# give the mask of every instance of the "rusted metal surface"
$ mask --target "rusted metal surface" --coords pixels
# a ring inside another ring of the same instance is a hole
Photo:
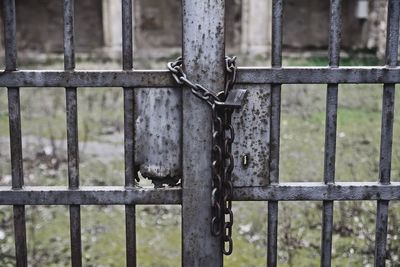
[[[6,71],[0,72],[0,86],[7,87],[133,87],[160,88],[177,87],[176,83],[167,70],[151,70],[115,71],[103,70],[105,71],[73,71],[24,70],[22,71]],[[239,67],[237,77],[236,84],[267,84],[271,83],[286,84],[316,84],[339,83],[400,83],[400,67],[377,67],[343,67],[339,68],[317,67],[311,67],[255,68]]]
[[[324,171],[324,181],[327,185],[335,182],[335,169],[336,147],[337,118],[338,98],[338,84],[327,84],[326,109],[325,138]],[[333,68],[339,67],[340,53],[341,29],[341,0],[330,0],[330,16],[329,39],[329,66]],[[331,267],[333,219],[333,211],[334,205],[333,201],[324,201],[322,215],[323,219],[322,227],[321,250],[321,267]]]
[[[73,190],[79,188],[79,152],[77,114],[77,87],[66,87],[66,107],[67,129],[67,140],[68,162],[68,180],[69,188]],[[63,6],[64,12],[64,69],[67,71],[73,71],[75,67],[74,28],[74,0],[64,0]],[[70,221],[70,234],[71,256],[71,265],[74,267],[78,267],[82,266],[81,232],[81,226],[80,205],[69,205]]]
[[[25,206],[21,205],[14,205],[13,208],[14,228],[15,246],[16,266],[19,267],[26,267],[28,266],[27,261],[27,248],[26,231]]]
[[[66,187],[59,187],[24,187],[24,189],[12,189],[9,187],[0,187],[0,205],[9,205],[13,203],[16,205],[121,205],[144,204],[181,204],[181,188],[175,188],[156,189],[152,188],[128,188],[121,186],[83,186],[75,190],[71,190]]]
[[[169,184],[176,184],[182,176],[181,157],[181,149],[180,144],[181,140],[182,112],[181,113],[182,103],[181,92],[177,90],[165,88],[156,90],[148,89],[140,89],[135,92],[135,118],[136,138],[135,163],[142,176],[151,179],[158,187],[164,183]]]
[[[268,184],[269,170],[270,113],[271,103],[271,96],[270,85],[239,85],[235,88],[248,89],[242,108],[233,112],[232,122],[235,132],[235,138],[232,149],[235,164],[232,176],[234,187],[253,186],[264,186]]]
[[[211,160],[211,146],[212,142],[211,125],[211,112],[207,104],[194,96],[189,88],[184,88],[182,93],[183,115],[182,165],[183,169],[182,200],[182,266],[186,267],[215,266],[222,266],[221,239],[211,235],[211,189],[212,185]],[[223,89],[225,64],[224,16],[225,0],[202,1],[182,0],[183,28],[183,65],[189,79],[208,88],[212,88],[215,92]]]
[[[17,87],[8,87],[9,126],[10,134],[11,173],[12,177],[12,189],[21,189],[24,184],[23,164],[22,153],[21,128],[20,95],[20,89]],[[17,57],[16,34],[16,23],[15,0],[5,0],[3,2],[5,53],[5,65],[6,71],[13,71],[17,69]],[[26,231],[25,206],[19,205],[13,205],[14,221],[14,227],[16,266],[19,267],[27,267],[27,250]]]
[[[275,67],[271,68],[249,68],[239,68],[238,71],[237,83],[251,83],[259,84],[268,83],[291,84],[316,84],[339,83],[398,83],[400,79],[399,72],[398,74],[399,67],[342,67],[338,68],[322,67],[289,67],[279,68]]]
[[[15,189],[5,186],[0,186],[0,205],[103,205],[124,205],[139,204],[143,205],[166,204],[177,205],[182,204],[182,189],[178,187],[172,188],[133,188],[129,189],[122,186],[82,186],[77,190],[69,190],[68,187],[34,187],[28,186],[23,189]],[[339,182],[329,185],[322,183],[283,183],[261,187],[246,187],[234,188],[233,193],[233,201],[317,201],[330,200],[347,201],[370,200],[400,200],[400,182],[393,182],[387,185],[376,182]]]
[[[395,84],[391,83],[386,83],[383,88],[382,107],[381,136],[379,174],[379,182],[383,184],[390,184],[391,180],[392,145],[393,139],[394,106],[395,102]],[[398,63],[399,35],[400,11],[400,1],[393,0],[389,0],[388,7],[388,18],[386,38],[386,65],[389,67],[396,67]],[[378,201],[377,205],[375,245],[375,267],[381,267],[385,266],[387,237],[389,201]]]
[[[15,0],[3,0],[3,11],[4,37],[5,67],[6,71],[13,71],[17,69],[17,59],[16,36],[16,17]]]
[[[80,205],[70,205],[69,209],[70,215],[70,228],[71,250],[71,265],[74,266],[82,266],[82,259],[81,238],[81,222],[80,209]]]
[[[134,205],[126,205],[125,208],[125,219],[126,241],[126,265],[127,267],[136,266],[136,261],[137,263],[136,256],[136,206]]]
[[[137,170],[135,167],[135,153],[136,149],[135,136],[135,132],[134,109],[136,105],[134,94],[135,94],[133,87],[123,87],[124,95],[124,152],[125,182],[125,187],[130,188],[135,187],[135,180],[137,177]],[[121,0],[122,26],[122,68],[129,71],[133,69],[133,11],[132,9],[133,5],[132,0]],[[125,218],[126,250],[126,267],[135,267],[137,262],[136,261],[136,209],[135,205],[125,205]]]
[[[279,183],[279,171],[280,149],[280,134],[281,100],[281,83],[277,82],[271,84],[271,102],[270,153],[270,160],[269,164],[270,172],[268,184],[274,184]],[[283,0],[273,0],[272,5],[272,49],[271,62],[272,68],[280,68],[282,65],[282,27],[283,5]],[[273,267],[277,266],[277,249],[278,221],[278,201],[269,201],[268,204],[267,245],[267,267]]]
[[[389,185],[385,185],[372,182],[342,182],[329,185],[322,183],[281,183],[264,187],[252,187],[234,188],[234,200],[241,201],[310,201],[333,200],[398,200],[400,197],[400,183],[394,182]]]

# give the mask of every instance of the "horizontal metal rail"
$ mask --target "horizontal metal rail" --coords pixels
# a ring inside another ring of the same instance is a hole
[[[167,205],[168,204],[174,205],[181,204],[182,200],[182,189],[178,187],[158,189],[152,188],[128,188],[121,186],[83,186],[75,190],[70,190],[66,187],[59,187],[55,186],[47,187],[37,186],[20,189],[13,189],[10,187],[0,186],[0,205],[121,205],[140,204],[144,205],[151,204]],[[334,184],[314,183],[282,183],[261,187],[246,187],[234,188],[233,201],[301,201],[344,200],[354,201],[355,200],[400,200],[400,182],[394,182],[390,184],[382,184],[375,182],[343,182]]]
[[[13,190],[9,187],[2,186],[0,189],[0,205],[8,205],[12,204],[17,205],[118,205],[141,204],[181,204],[181,188],[175,188],[158,189],[150,188],[129,188],[122,186],[83,186],[78,189],[70,190],[66,187],[60,187],[56,186],[46,187],[41,186],[27,187],[17,190]]]
[[[343,182],[332,184],[318,183],[281,183],[272,185],[265,187],[252,187],[234,188],[233,199],[239,201],[305,201],[340,200],[344,201],[345,200],[353,201],[358,200],[400,200],[400,183],[398,182],[387,185],[380,184],[376,182]]]
[[[261,84],[265,83],[282,84],[322,84],[345,83],[356,84],[361,83],[365,84],[370,83],[398,83],[400,80],[400,67],[383,67],[375,66],[373,67],[340,67],[336,68],[328,67],[295,67],[273,68],[249,68],[247,67],[239,69],[237,79],[238,83],[249,84]]]
[[[22,70],[20,71],[4,71],[0,72],[0,86],[5,87],[136,87],[176,87],[177,85],[167,70],[139,70],[89,71],[81,70],[76,71],[28,70]],[[244,84],[316,84],[339,83],[400,83],[400,67],[342,67],[338,68],[320,67],[296,67],[274,68],[253,68],[243,67],[238,69],[237,84]]]

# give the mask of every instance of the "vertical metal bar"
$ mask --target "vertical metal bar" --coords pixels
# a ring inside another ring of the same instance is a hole
[[[132,23],[133,23],[132,18],[132,0],[122,0],[122,36],[123,40],[122,49],[122,53],[123,69],[126,70],[131,70],[133,67],[133,40],[132,36],[133,32]]]
[[[395,96],[395,84],[384,84],[382,106],[381,138],[379,176],[379,182],[383,184],[390,184],[393,132],[394,108]],[[400,1],[396,0],[389,0],[388,5],[388,9],[386,47],[386,63],[388,67],[397,67],[399,33],[400,11]],[[385,265],[386,251],[388,215],[389,201],[384,200],[377,203],[376,227],[375,246],[375,266],[380,267]]]
[[[10,136],[11,169],[12,175],[12,189],[20,189],[24,186],[22,151],[21,128],[20,99],[19,87],[9,87],[8,92],[9,120]],[[3,5],[4,18],[5,48],[5,63],[6,71],[12,71],[16,70],[17,66],[16,28],[16,19],[15,0],[4,0]],[[27,267],[27,254],[26,231],[25,207],[20,205],[13,205],[14,221],[14,229],[16,256],[16,267]]]
[[[267,235],[268,239],[267,250],[267,265],[268,267],[277,266],[277,245],[278,223],[278,202],[276,201],[269,201],[268,204],[268,230]]]
[[[17,66],[17,59],[16,36],[16,19],[15,0],[3,0],[4,29],[5,53],[5,58],[6,70],[11,71],[16,70]]]
[[[135,160],[134,155],[135,145],[134,138],[135,134],[134,109],[134,88],[123,88],[124,92],[124,143],[125,165],[125,187],[131,187],[135,186]],[[133,67],[133,40],[132,36],[133,30],[132,0],[122,0],[122,54],[123,70],[131,70]],[[125,205],[125,212],[126,234],[126,264],[128,267],[132,267],[136,266],[136,230],[135,209],[135,205]]]
[[[70,205],[69,209],[70,213],[70,221],[71,255],[71,265],[74,267],[82,266],[81,240],[81,231],[80,206],[78,205]]]
[[[387,232],[388,217],[389,201],[383,200],[377,202],[376,228],[375,243],[375,267],[384,267],[385,265],[386,254]]]
[[[271,123],[271,152],[270,175],[270,183],[279,183],[279,168],[280,146],[280,126],[281,92],[281,84],[272,84]],[[273,68],[280,68],[282,65],[282,17],[283,7],[282,0],[273,0],[272,38],[272,55],[271,62]]]
[[[64,18],[64,66],[65,70],[72,71],[75,69],[75,59],[74,36],[74,0],[64,0],[63,10]]]
[[[331,266],[332,237],[333,223],[333,208],[334,204],[333,201],[324,201],[323,204],[323,223],[322,228],[321,251],[321,263],[320,265],[325,267],[327,266]]]
[[[270,166],[270,183],[279,183],[279,169],[280,147],[280,127],[281,105],[281,84],[271,84],[271,144],[270,151],[271,155]],[[272,52],[271,63],[273,68],[280,68],[282,65],[282,26],[283,4],[283,0],[273,0],[272,5]],[[267,266],[272,267],[277,265],[277,245],[278,223],[278,201],[268,201],[268,227],[267,260]]]
[[[24,267],[28,266],[27,263],[27,254],[26,229],[25,210],[25,206],[19,205],[13,205],[14,221],[15,240],[16,258],[16,266],[19,267]]]
[[[182,214],[182,263],[183,267],[208,266],[223,266],[223,261],[221,250],[221,238],[211,235],[211,146],[212,142],[211,121],[211,111],[208,105],[194,96],[188,88],[184,88],[182,93],[183,99],[183,136],[182,153],[183,157]],[[205,1],[182,0],[183,26],[183,53],[184,67],[189,79],[206,87],[216,91],[223,89],[224,82],[225,26],[224,28],[225,0]]]
[[[135,205],[127,205],[125,206],[126,226],[126,266],[130,267],[135,266],[136,266],[136,224],[135,215],[136,217],[135,209]]]
[[[324,173],[324,183],[329,184],[334,183],[335,179],[335,167],[336,145],[337,119],[338,97],[338,84],[328,84],[327,87],[326,114],[325,137]],[[330,0],[330,17],[329,40],[329,66],[334,68],[339,66],[340,56],[341,24],[341,0]],[[333,222],[333,210],[334,206],[333,201],[323,201],[323,222],[321,244],[321,266],[326,267],[331,267],[332,236]]]
[[[67,130],[68,171],[68,177],[69,189],[74,190],[79,189],[79,151],[78,136],[77,113],[77,88],[73,87],[66,87],[66,108]],[[75,67],[74,34],[74,0],[64,0],[63,8],[64,20],[64,69],[67,71],[74,71]],[[81,233],[81,226],[80,205],[69,205],[70,221],[70,231],[71,253],[71,265],[74,267],[78,267],[82,266]]]

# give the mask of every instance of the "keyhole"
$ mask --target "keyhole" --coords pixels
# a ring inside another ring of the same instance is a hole
[[[242,157],[242,165],[243,167],[247,167],[249,163],[249,154],[243,154]]]

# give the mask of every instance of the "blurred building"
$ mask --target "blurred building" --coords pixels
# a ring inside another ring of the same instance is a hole
[[[135,53],[145,56],[158,55],[164,55],[169,52],[178,52],[181,45],[181,0],[134,0],[134,31]],[[75,2],[76,22],[76,41],[77,52],[89,53],[94,52],[110,55],[117,55],[121,49],[121,0],[79,0]],[[17,34],[19,51],[28,52],[53,53],[62,53],[63,48],[62,41],[63,29],[62,0],[16,0],[17,14]],[[271,38],[271,12],[272,0],[226,0],[226,45],[231,51],[254,54],[266,54],[270,50]],[[286,50],[298,51],[326,49],[328,45],[329,27],[329,0],[284,0],[284,16],[283,43]],[[387,0],[347,0],[342,2],[343,7],[342,48],[346,50],[370,50],[382,54],[385,45],[386,15]]]

